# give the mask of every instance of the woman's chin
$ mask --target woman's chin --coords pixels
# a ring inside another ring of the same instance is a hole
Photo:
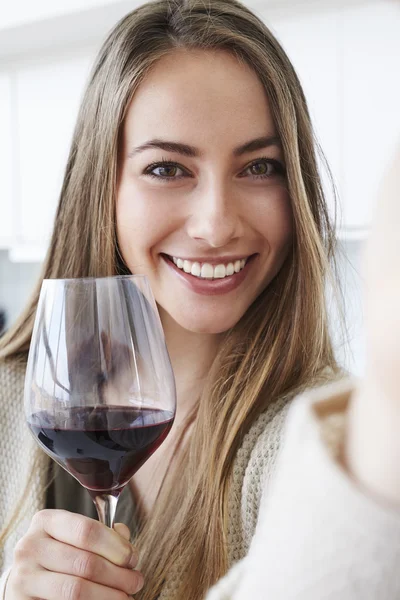
[[[232,301],[223,303],[214,302],[212,306],[201,303],[190,303],[182,302],[182,298],[174,298],[173,301],[163,303],[157,300],[157,303],[162,323],[167,332],[172,332],[174,328],[174,324],[187,331],[193,333],[215,335],[223,333],[233,328],[243,316],[247,308],[247,304],[236,302],[232,305]]]
[[[193,333],[206,334],[210,334],[210,335],[223,333],[234,327],[241,317],[236,318],[232,315],[219,318],[214,314],[208,318],[203,317],[201,318],[194,318],[193,315],[185,315],[182,314],[178,315],[171,315],[178,324],[184,329]]]

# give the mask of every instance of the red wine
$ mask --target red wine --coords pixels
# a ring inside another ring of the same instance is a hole
[[[141,409],[130,407],[101,405],[94,407],[74,407],[69,411],[54,416],[45,410],[32,415],[28,421],[29,427],[45,451],[77,479],[83,486],[91,491],[99,491],[106,494],[120,490],[166,438],[173,423],[173,416],[172,412],[155,409]]]

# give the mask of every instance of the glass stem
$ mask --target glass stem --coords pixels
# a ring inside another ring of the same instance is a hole
[[[118,500],[118,496],[114,496],[110,494],[104,494],[93,496],[92,498],[96,507],[99,519],[100,522],[111,528],[113,527],[114,521],[117,505]]]

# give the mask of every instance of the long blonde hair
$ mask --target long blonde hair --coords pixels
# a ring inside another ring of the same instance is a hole
[[[173,565],[184,558],[177,598],[202,599],[207,589],[228,569],[226,533],[228,496],[233,460],[245,434],[258,416],[276,399],[315,384],[326,366],[335,374],[338,370],[329,334],[324,292],[334,248],[335,239],[322,188],[315,152],[316,145],[302,88],[287,56],[267,27],[245,7],[234,0],[155,0],[130,13],[116,25],[99,52],[80,109],[55,220],[54,231],[41,276],[31,300],[15,325],[0,342],[0,358],[25,356],[29,347],[42,278],[106,276],[128,272],[118,250],[115,215],[119,138],[125,115],[133,94],[153,65],[162,57],[178,48],[223,50],[230,52],[253,69],[264,86],[283,147],[287,169],[288,187],[292,203],[294,230],[292,251],[277,276],[257,299],[238,323],[226,334],[205,384],[193,423],[190,439],[177,457],[178,465],[165,479],[151,516],[137,539],[147,584],[137,598],[151,600],[157,597]]]

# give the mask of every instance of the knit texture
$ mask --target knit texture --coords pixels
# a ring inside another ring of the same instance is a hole
[[[320,390],[311,391],[292,402],[285,425],[284,440],[278,460],[274,481],[264,487],[257,527],[247,556],[230,571],[208,594],[207,600],[398,600],[400,596],[400,508],[394,507],[364,490],[348,475],[337,460],[341,453],[346,431],[346,413],[353,383],[344,381]]]
[[[17,542],[25,533],[34,514],[43,508],[45,500],[45,489],[49,459],[38,447],[31,435],[25,421],[23,401],[24,397],[24,380],[26,364],[13,360],[0,363],[0,423],[1,427],[0,444],[0,488],[1,492],[0,509],[0,532],[11,520],[14,524],[13,528],[5,543],[0,546],[0,569],[6,568],[12,561],[13,551]],[[29,490],[23,495],[26,484],[31,476]],[[15,514],[22,497],[21,511]]]
[[[232,481],[229,492],[228,505],[227,547],[228,563],[229,568],[246,555],[250,541],[254,534],[257,521],[258,511],[264,481],[269,481],[273,473],[280,444],[290,398],[286,397],[272,403],[265,412],[261,414],[245,436],[234,460]],[[182,570],[188,568],[185,556],[176,563],[170,572],[158,600],[181,600],[176,594],[180,584]]]
[[[33,475],[20,512],[22,517],[1,549],[0,560],[0,571],[4,571],[12,562],[14,548],[17,542],[26,532],[34,514],[46,506],[46,487],[50,459],[37,445],[30,434],[25,422],[23,403],[24,380],[26,364],[13,360],[0,363],[0,422],[2,426],[0,474],[1,495],[0,514],[0,527],[2,528],[8,523],[28,481],[29,475]],[[229,567],[246,555],[250,541],[254,534],[264,481],[272,476],[281,439],[282,431],[290,398],[282,398],[270,406],[262,413],[246,435],[234,461],[233,478],[228,501],[229,513],[227,536],[228,548],[227,548]],[[183,556],[182,563],[178,563],[169,575],[159,600],[176,600],[176,592],[185,563]]]
[[[236,455],[233,466],[232,481],[228,502],[229,518],[227,534],[228,550],[228,562],[229,566],[240,560],[247,554],[250,542],[255,532],[263,486],[268,484],[272,477],[281,443],[283,426],[290,403],[290,398],[281,398],[270,406],[265,412],[261,414],[244,438],[243,442]]]
[[[235,459],[229,502],[228,553],[231,570],[207,595],[207,600],[348,600],[395,600],[400,598],[400,510],[372,497],[352,480],[337,460],[345,439],[347,407],[353,383],[342,381],[308,392],[292,401],[289,397],[273,403],[258,419],[245,437]],[[30,477],[29,489],[25,495],[21,512],[1,552],[1,570],[11,564],[15,544],[25,533],[34,514],[45,506],[49,458],[36,446],[25,425],[23,402],[25,365],[9,361],[0,365],[0,421],[2,428],[0,439],[0,486],[1,491],[0,524],[2,529],[12,516]],[[183,600],[177,596],[182,568],[187,568],[184,555],[180,564],[170,573],[159,600]],[[4,576],[0,582],[0,599],[4,592],[5,580]]]

